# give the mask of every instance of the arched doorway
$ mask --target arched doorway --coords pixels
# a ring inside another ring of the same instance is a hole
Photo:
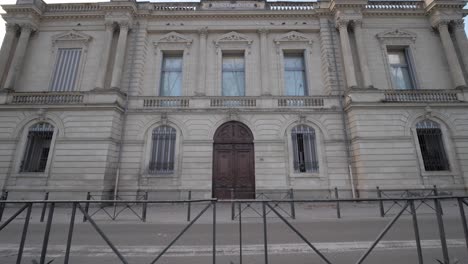
[[[213,187],[212,194],[213,198],[224,199],[230,199],[232,192],[235,199],[251,199],[255,198],[255,178],[254,151],[253,136],[249,128],[245,125],[239,122],[231,121],[220,126],[217,130],[214,136],[213,163]]]

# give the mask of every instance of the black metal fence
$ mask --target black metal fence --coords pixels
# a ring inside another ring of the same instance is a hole
[[[122,263],[129,263],[125,256],[121,253],[111,240],[103,231],[86,209],[86,204],[113,203],[122,205],[133,204],[147,205],[152,204],[203,204],[202,209],[149,263],[153,264],[158,262],[167,252],[197,221],[203,215],[211,208],[212,212],[212,218],[210,223],[212,230],[212,263],[216,264],[216,250],[217,242],[216,238],[217,218],[216,212],[217,204],[226,203],[234,207],[237,211],[237,215],[239,238],[239,264],[243,259],[243,240],[242,236],[243,218],[243,207],[247,204],[258,204],[261,209],[261,215],[263,230],[264,263],[268,264],[270,255],[268,251],[268,210],[278,218],[319,256],[322,261],[329,264],[334,263],[322,252],[302,233],[295,226],[293,221],[287,219],[284,214],[279,211],[276,204],[302,203],[307,204],[334,203],[338,204],[362,202],[374,203],[397,202],[402,206],[375,239],[367,250],[354,263],[359,264],[363,263],[376,246],[406,211],[410,211],[414,236],[419,264],[423,264],[424,262],[421,246],[421,241],[418,223],[418,216],[416,204],[422,202],[431,203],[435,211],[441,248],[444,264],[450,264],[447,242],[443,220],[441,201],[456,201],[458,208],[467,249],[468,251],[468,229],[465,212],[465,206],[468,206],[468,196],[435,196],[426,198],[416,197],[393,198],[351,199],[330,199],[324,200],[308,199],[256,200],[235,200],[219,201],[215,199],[193,200],[172,200],[168,201],[152,200],[101,200],[97,201],[89,200],[31,200],[27,201],[1,200],[0,205],[16,205],[14,212],[0,224],[0,232],[21,214],[26,211],[22,229],[20,243],[18,247],[17,264],[21,263],[31,217],[33,205],[39,205],[43,208],[47,206],[48,211],[43,241],[41,245],[40,264],[46,263],[49,238],[56,206],[62,206],[69,205],[71,211],[64,260],[65,264],[69,263],[71,246],[73,238],[76,214],[78,210],[112,250]]]

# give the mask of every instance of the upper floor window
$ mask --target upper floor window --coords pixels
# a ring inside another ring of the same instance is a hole
[[[168,174],[174,172],[175,152],[176,130],[169,126],[161,126],[154,129],[152,133],[152,138],[151,159],[149,163],[149,174]]]
[[[442,136],[442,132],[439,124],[431,120],[427,119],[416,124],[416,130],[420,148],[425,170],[428,171],[444,171],[449,170],[449,165],[445,150]]]
[[[27,139],[26,148],[24,153],[24,157],[21,164],[20,172],[44,172],[47,165],[51,143],[54,131],[54,127],[48,123],[37,123],[29,128]]]
[[[51,91],[57,91],[61,92],[70,91],[74,91],[76,88],[82,51],[82,48],[58,48],[57,53],[56,60],[53,72],[50,88]]]
[[[412,71],[411,66],[409,62],[408,49],[388,49],[387,52],[388,56],[388,60],[390,68],[390,73],[394,88],[397,89],[404,89],[406,90],[415,88],[413,74],[412,76]]]
[[[308,95],[307,91],[305,71],[304,57],[300,54],[284,54],[284,75],[285,95],[290,96],[306,96]]]
[[[222,55],[222,96],[245,96],[245,64],[243,55]]]
[[[309,126],[303,125],[298,125],[292,129],[292,133],[291,134],[292,138],[293,156],[293,161],[294,171],[300,173],[314,172],[318,172],[319,168],[319,165],[316,148],[316,139],[315,130]]]
[[[182,96],[182,70],[183,62],[182,55],[164,55],[162,65],[161,73],[161,77],[160,96]]]

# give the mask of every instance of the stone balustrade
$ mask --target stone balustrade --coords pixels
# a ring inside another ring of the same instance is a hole
[[[58,105],[62,106],[73,105],[111,105],[124,106],[124,95],[118,92],[105,92],[26,92],[4,93],[0,93],[0,105],[22,105]]]
[[[385,102],[459,102],[460,100],[457,95],[458,91],[442,90],[404,90],[400,91],[396,90],[386,91],[385,90],[384,99]]]
[[[11,101],[8,103],[15,104],[44,104],[48,105],[53,104],[78,104],[83,103],[84,94],[78,93],[15,93],[11,95]]]
[[[414,9],[423,8],[424,6],[424,2],[422,1],[370,1],[366,6],[367,9],[392,9],[390,10],[399,9]]]

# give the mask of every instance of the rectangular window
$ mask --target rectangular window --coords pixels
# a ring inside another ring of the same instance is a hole
[[[176,131],[174,128],[167,126],[161,126],[154,129],[152,135],[152,142],[151,159],[149,165],[149,174],[169,174],[174,172],[175,151]]]
[[[387,51],[390,70],[390,72],[394,88],[397,89],[401,89],[405,90],[414,89],[415,87],[411,70],[411,65],[409,64],[408,53],[407,49],[390,49]]]
[[[245,96],[245,64],[243,55],[223,55],[222,60],[222,96]]]
[[[160,96],[182,96],[182,70],[183,60],[182,55],[164,55],[162,64],[161,77]]]
[[[28,133],[26,147],[23,161],[21,165],[21,172],[44,172],[47,164],[50,148],[54,130],[53,126],[47,123],[39,123],[29,129]]]
[[[308,96],[306,81],[305,70],[304,58],[302,54],[284,54],[284,75],[285,95],[290,96]]]
[[[315,173],[319,171],[319,164],[316,149],[316,140],[315,131],[313,128],[303,125],[298,126],[294,127],[291,134],[292,139],[294,170],[297,173]]]
[[[59,48],[57,52],[56,62],[54,67],[52,80],[50,88],[51,91],[56,91],[60,92],[73,91],[76,89],[76,85],[78,77],[80,63],[82,50],[81,48]]]

